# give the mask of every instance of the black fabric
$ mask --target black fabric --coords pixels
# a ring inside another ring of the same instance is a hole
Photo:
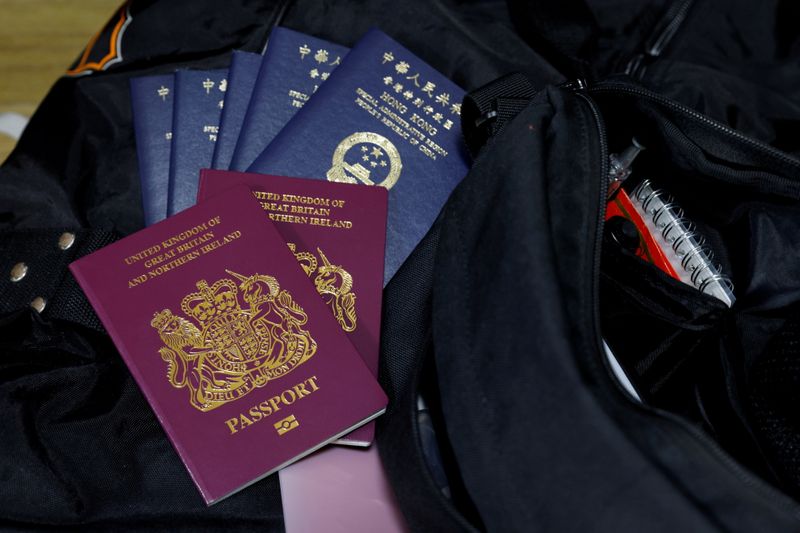
[[[416,531],[438,531],[454,529],[475,531],[474,527],[464,515],[466,502],[460,509],[449,499],[442,495],[430,472],[424,457],[417,418],[418,395],[422,392],[425,375],[430,376],[432,330],[431,301],[434,259],[438,244],[440,224],[437,222],[385,289],[381,354],[380,381],[390,400],[386,415],[379,419],[377,435],[381,457],[410,527]],[[460,483],[458,472],[450,472],[450,486]]]
[[[592,60],[597,53],[599,27],[598,22],[587,3],[582,0],[563,0],[559,2],[536,2],[510,1],[509,5],[513,18],[522,35],[526,37],[534,49],[543,50],[549,60],[561,71],[575,77],[596,77]]]
[[[521,530],[523,524],[536,524],[547,530],[749,530],[796,531],[799,508],[730,459],[699,431],[701,419],[689,425],[659,411],[634,407],[613,384],[601,353],[597,320],[610,318],[603,307],[617,306],[633,314],[659,315],[661,309],[679,317],[674,285],[659,307],[640,299],[641,308],[598,299],[602,194],[597,176],[604,176],[603,132],[613,131],[613,124],[595,121],[584,96],[548,89],[493,139],[450,201],[444,214],[434,275],[433,340],[448,435],[468,489],[488,530]],[[755,468],[748,446],[724,435],[724,445]],[[719,393],[712,377],[702,373],[693,376],[708,397]],[[627,337],[649,340],[653,330],[628,321]],[[720,331],[712,315],[723,316],[720,304],[705,300],[711,331]],[[705,357],[735,361],[713,343],[705,345]],[[646,121],[638,122],[628,107],[626,126],[647,132]],[[640,275],[636,278],[620,277],[620,284],[640,278],[650,292],[661,290]],[[722,404],[716,408],[735,417],[735,406]],[[706,429],[719,433],[721,415]],[[760,182],[762,191],[775,190],[777,183]],[[708,366],[715,376],[725,376],[718,364]],[[599,106],[600,113],[618,111],[617,107]],[[720,137],[717,154],[724,152],[725,138]],[[678,287],[678,293],[697,299],[691,292]],[[691,301],[689,312],[702,314]],[[618,495],[606,500],[600,493]],[[690,327],[695,336],[703,328]]]
[[[796,409],[800,387],[800,361],[797,356],[800,346],[800,314],[795,310],[776,334],[762,356],[753,366],[747,389],[748,416],[753,420],[754,432],[765,453],[776,466],[773,472],[785,483],[786,489],[797,498],[800,493],[800,456],[797,452],[800,447],[800,427]]]
[[[685,412],[689,408],[680,401],[694,402],[693,393],[675,389],[691,388],[697,369],[696,362],[710,347],[704,344],[717,335],[728,309],[722,302],[664,274],[658,267],[642,261],[632,253],[620,250],[618,246],[606,239],[604,243],[603,266],[601,273],[601,297],[603,301],[602,332],[625,368],[632,370],[632,379],[640,396],[648,402],[675,411]],[[632,335],[631,331],[647,332],[646,335]]]
[[[765,349],[800,297],[793,252],[800,244],[796,228],[800,215],[800,161],[765,144],[744,136],[658,95],[614,82],[598,84],[588,91],[606,116],[627,116],[625,123],[606,121],[612,153],[628,143],[632,135],[644,139],[648,149],[636,163],[637,175],[651,179],[669,192],[706,238],[724,272],[733,279],[737,301],[731,309],[682,285],[639,261],[632,263],[608,250],[603,259],[601,306],[603,331],[631,376],[639,376],[640,390],[651,405],[676,413],[700,427],[741,464],[771,484],[785,490],[780,464],[766,457],[754,434],[756,427],[748,417],[747,385],[758,362],[766,356]]]
[[[15,264],[22,263],[27,267],[26,276],[17,282],[0,283],[0,314],[18,310],[21,302],[31,303],[35,298],[43,298],[46,303],[44,313],[48,318],[64,320],[99,331],[104,331],[102,325],[74,279],[66,269],[69,263],[78,258],[93,252],[114,241],[117,236],[107,232],[91,230],[80,230],[68,232],[62,229],[30,230],[6,232],[0,236],[0,271],[8,276]],[[59,240],[65,232],[74,236],[74,242],[64,251],[59,246]]]
[[[464,137],[471,154],[474,158],[489,138],[495,135],[526,106],[535,94],[536,90],[526,76],[518,72],[504,76],[469,93],[465,96],[462,107],[462,122],[470,124],[471,127],[463,129]]]
[[[652,94],[624,88],[617,82],[597,85],[588,91],[610,117],[622,113],[629,118],[625,123],[608,123],[610,142],[622,147],[634,135],[645,140],[648,150],[637,163],[637,171],[665,187],[707,239],[723,271],[733,279],[737,301],[730,310],[700,294],[685,289],[654,269],[645,269],[641,262],[630,264],[608,253],[604,259],[602,312],[604,329],[620,360],[639,382],[641,394],[652,404],[682,416],[703,428],[735,459],[779,489],[793,491],[786,483],[785,462],[765,453],[757,422],[750,418],[748,391],[755,372],[767,355],[766,350],[800,298],[794,251],[800,247],[798,228],[800,217],[800,162],[764,144],[725,129],[703,117]]]
[[[577,531],[629,530],[672,531],[682,526],[697,531],[710,527],[700,510],[686,506],[657,471],[648,466],[631,442],[610,424],[575,364],[575,352],[597,353],[596,329],[592,321],[592,268],[600,182],[586,178],[600,173],[596,126],[579,103],[565,104],[560,94],[550,92],[508,126],[477,163],[446,209],[434,287],[434,325],[437,363],[446,380],[441,380],[448,431],[469,487],[490,531],[520,530],[523,524],[535,524],[541,528]],[[513,225],[489,215],[489,210],[503,210]],[[557,156],[572,147],[580,147],[567,161]],[[476,202],[477,197],[490,197],[492,203]],[[492,489],[500,484],[507,488],[501,493]],[[607,501],[601,493],[619,495]],[[568,257],[571,264],[558,264]]]
[[[465,103],[464,130],[478,159],[431,231],[385,290],[380,379],[392,402],[377,426],[380,454],[411,529],[419,531],[642,530],[797,531],[799,507],[751,473],[791,492],[793,458],[785,454],[794,429],[772,369],[791,358],[795,341],[786,313],[800,298],[800,279],[791,259],[797,255],[799,177],[797,155],[797,32],[790,3],[774,0],[754,10],[750,1],[677,0],[544,2],[381,0],[370,2],[236,0],[222,4],[208,0],[134,0],[126,5],[133,19],[122,38],[122,61],[101,72],[58,79],[0,173],[0,260],[4,269],[21,260],[32,265],[27,281],[13,286],[5,272],[0,278],[0,522],[4,529],[157,530],[282,530],[278,477],[271,477],[207,509],[134,382],[66,270],[67,262],[143,226],[128,90],[130,76],[227,65],[231,49],[261,51],[274,23],[351,46],[369,27],[378,26],[468,91],[518,70],[525,75],[488,88]],[[711,237],[742,296],[733,314],[696,299],[602,248],[602,191],[607,153],[621,150],[635,132],[648,147],[641,167],[670,186]],[[664,411],[631,403],[611,378],[598,342],[615,310],[607,293],[621,290],[640,313],[638,329],[661,327],[662,350],[640,350],[635,338],[621,348],[620,360],[640,369],[640,388]],[[430,405],[450,490],[445,496],[429,469],[420,440],[418,394]],[[626,71],[660,94],[645,95],[627,81],[596,82]],[[78,234],[75,247],[66,253],[52,247],[64,229]],[[645,280],[639,288],[618,283],[623,271]],[[488,109],[495,113],[479,136],[472,129]],[[49,299],[41,316],[28,306],[33,296]],[[723,133],[727,124],[754,138]],[[659,103],[664,94],[688,108]]]
[[[602,0],[573,0],[569,2],[527,2],[523,0],[509,0],[519,34],[548,60],[561,67],[566,76],[599,79],[618,73],[627,72],[637,77],[644,85],[757,139],[796,155],[800,154],[800,142],[794,132],[800,119],[798,48],[800,44],[797,28],[792,22],[799,14],[796,2],[781,0],[762,1],[756,6],[749,0],[732,0],[720,3],[714,0],[657,0],[645,2],[609,2]],[[566,19],[569,23],[554,24],[554,16],[556,21]]]
[[[644,73],[643,80],[650,87],[748,135],[796,155],[800,155],[800,142],[794,132],[800,122],[800,96],[797,81],[800,76],[800,66],[796,60],[800,51],[800,40],[797,29],[791,21],[800,15],[798,3],[778,0],[760,2],[757,9],[746,0],[719,3],[713,0],[696,0],[678,34],[655,62]]]

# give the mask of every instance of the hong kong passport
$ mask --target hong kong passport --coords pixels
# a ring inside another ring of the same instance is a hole
[[[132,115],[134,124],[139,171],[142,193],[142,200],[145,223],[148,226],[166,218],[171,147],[174,89],[174,74],[138,77],[130,80]]]
[[[468,159],[460,128],[460,110],[464,91],[379,30],[371,30],[357,44],[249,168],[249,172],[306,177],[365,186],[381,186],[389,190],[389,202],[384,284],[390,279],[430,228],[450,194],[468,170]]]
[[[212,504],[372,420],[384,411],[388,399],[288,247],[248,189],[241,185],[72,263],[70,268],[92,304],[207,503]]]
[[[226,91],[219,126],[219,132],[214,148],[212,163],[212,168],[219,169],[228,169],[237,143],[260,67],[262,58],[260,54],[246,52],[237,50],[233,51],[228,76],[229,83]]]
[[[377,376],[380,341],[381,307],[387,208],[387,191],[383,188],[296,178],[210,170],[202,170],[198,195],[198,203],[238,184],[247,184],[309,278],[341,328],[348,336],[373,374]],[[339,439],[336,444],[368,446],[374,439],[374,424],[370,423]]]
[[[175,73],[175,92],[167,213],[171,216],[194,204],[196,198],[200,169],[211,167],[216,142],[219,132],[219,123],[228,86],[228,68],[208,71],[180,70]]]
[[[246,170],[283,127],[328,78],[341,62],[348,51],[345,47],[308,35],[281,27],[277,27],[272,30],[255,82],[229,168],[240,171]]]

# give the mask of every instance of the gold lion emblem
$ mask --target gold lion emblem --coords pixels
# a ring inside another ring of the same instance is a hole
[[[164,345],[158,351],[168,367],[167,378],[174,388],[188,388],[190,404],[201,411],[206,412],[243,397],[256,388],[262,387],[272,380],[287,374],[316,354],[317,345],[309,332],[303,329],[308,317],[304,311],[272,276],[255,274],[247,277],[225,270],[239,282],[224,277],[211,285],[204,280],[197,281],[198,292],[187,295],[181,302],[181,309],[186,317],[173,314],[171,310],[165,309],[155,314],[150,325],[156,329]]]
[[[353,286],[353,276],[341,266],[332,264],[320,248],[316,248],[322,262],[321,266],[315,254],[305,251],[298,252],[295,243],[287,243],[290,249],[307,275],[312,278],[317,292],[331,309],[337,321],[343,330],[348,333],[357,330],[357,318],[355,306],[356,302],[356,294],[352,292]]]
[[[349,183],[362,183],[368,185],[378,185],[390,190],[399,179],[402,168],[400,153],[391,141],[382,135],[371,132],[356,132],[341,141],[335,150],[332,159],[332,167],[326,172],[327,181]]]

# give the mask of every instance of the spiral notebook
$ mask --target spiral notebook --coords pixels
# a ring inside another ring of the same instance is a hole
[[[669,194],[662,189],[656,188],[649,179],[644,179],[632,192],[630,196],[632,204],[661,250],[674,272],[668,272],[681,281],[719,299],[730,308],[735,301],[732,281],[723,273],[721,268],[714,260],[713,250],[706,245],[704,237],[698,232],[694,224]]]

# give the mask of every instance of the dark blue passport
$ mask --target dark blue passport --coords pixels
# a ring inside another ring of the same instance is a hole
[[[220,119],[219,132],[215,145],[212,168],[222,170],[228,170],[231,160],[248,107],[253,89],[260,67],[262,58],[261,54],[239,51],[233,51],[228,77],[228,86]]]
[[[308,35],[277,26],[271,33],[231,162],[230,170],[245,171],[255,159],[341,62],[349,49]]]
[[[173,134],[170,167],[168,206],[167,212],[170,216],[194,205],[196,200],[200,168],[210,168],[214,151],[214,145],[218,134],[220,117],[227,88],[227,69],[206,71],[178,70],[175,75],[175,92],[172,130]]]
[[[330,181],[385,186],[389,191],[389,202],[384,283],[389,280],[429,229],[452,191],[468,170],[468,159],[460,128],[460,109],[464,91],[379,30],[371,30],[356,45],[326,82],[259,156],[248,171],[261,173],[326,179]]]
[[[148,226],[166,218],[171,146],[173,106],[174,74],[165,75],[138,77],[130,79],[132,113],[135,133],[145,224]]]

